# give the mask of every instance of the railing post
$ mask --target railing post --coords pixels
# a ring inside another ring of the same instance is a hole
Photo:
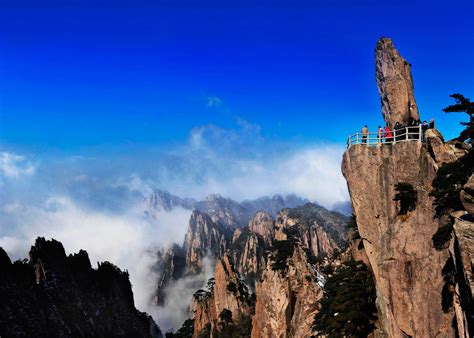
[[[406,140],[410,139],[409,138],[409,127],[405,127]]]

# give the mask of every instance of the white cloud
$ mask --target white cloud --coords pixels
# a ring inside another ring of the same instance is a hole
[[[193,294],[199,289],[205,289],[208,279],[212,277],[214,273],[215,262],[208,254],[203,260],[203,270],[197,275],[184,277],[177,280],[164,289],[166,296],[165,304],[161,307],[152,306],[148,308],[148,311],[153,317],[159,325],[161,329],[165,332],[170,329],[179,329],[185,320],[192,317],[191,309],[189,308],[192,302]]]
[[[188,145],[172,150],[173,160],[180,165],[156,167],[161,176],[161,181],[166,189],[179,195],[201,198],[211,193],[216,193],[239,200],[257,198],[265,195],[293,193],[330,207],[336,202],[348,200],[347,186],[340,169],[344,147],[336,145],[309,145],[297,147],[289,145],[267,144],[261,135],[259,126],[241,120],[239,130],[230,130],[211,125],[194,128],[191,132]]]
[[[219,97],[215,96],[207,96],[207,106],[210,107],[217,107],[221,105],[222,101]]]
[[[288,153],[280,158],[247,160],[231,160],[226,162],[229,171],[233,172],[231,177],[219,177],[219,175],[210,175],[197,184],[188,185],[177,193],[183,194],[187,193],[196,196],[202,196],[212,193],[218,193],[239,200],[258,198],[265,195],[294,193],[300,196],[315,201],[327,207],[331,207],[335,202],[348,200],[348,196],[346,183],[340,171],[341,148],[329,146],[327,147],[309,147],[305,149]]]
[[[73,177],[73,181],[76,182],[84,182],[88,180],[88,176],[84,174],[80,174],[82,175],[77,175]]]
[[[147,182],[140,177],[139,175],[135,174],[131,174],[130,176],[124,177],[119,178],[116,182],[111,185],[117,187],[124,187],[131,191],[140,193],[144,198],[153,192],[152,185],[153,187],[153,182]]]
[[[68,197],[59,196],[48,199],[42,207],[29,207],[16,217],[17,225],[9,232],[0,237],[0,247],[4,248],[12,259],[23,259],[38,236],[55,239],[61,241],[67,253],[72,253],[83,249],[88,252],[93,266],[100,261],[109,261],[117,265],[123,270],[129,271],[136,304],[139,309],[147,310],[152,292],[156,286],[157,276],[152,273],[152,267],[156,262],[156,253],[159,247],[167,246],[174,241],[183,241],[190,215],[190,210],[176,209],[169,213],[160,213],[156,220],[151,221],[143,216],[143,212],[134,212],[133,208],[124,214],[118,215],[86,209],[78,205]]]
[[[3,207],[2,211],[4,212],[2,213],[9,214],[7,215],[13,214],[19,211],[22,207],[22,205],[17,201],[15,201],[11,203],[6,203]]]
[[[36,167],[23,156],[8,152],[0,152],[0,174],[6,177],[10,177],[17,178],[24,175],[34,175]]]

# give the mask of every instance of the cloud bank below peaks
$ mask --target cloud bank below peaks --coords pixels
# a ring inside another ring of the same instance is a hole
[[[347,186],[340,169],[340,165],[344,148],[339,145],[312,145],[296,146],[289,144],[268,143],[261,135],[259,127],[242,121],[238,130],[227,130],[212,125],[195,128],[191,133],[188,144],[171,150],[164,156],[169,159],[158,170],[158,181],[162,182],[161,187],[169,190],[177,195],[201,198],[211,193],[217,193],[237,200],[252,199],[266,195],[294,193],[331,208],[334,203],[348,200]]]

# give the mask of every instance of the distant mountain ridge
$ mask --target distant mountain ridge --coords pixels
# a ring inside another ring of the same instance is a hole
[[[266,196],[258,198],[254,200],[246,200],[239,202],[232,199],[224,197],[218,194],[213,194],[209,195],[202,200],[198,200],[191,198],[182,198],[172,194],[165,190],[155,189],[149,196],[145,198],[145,213],[152,218],[158,212],[163,211],[168,212],[176,208],[182,208],[190,210],[197,210],[208,215],[214,222],[222,224],[229,228],[240,228],[248,224],[249,220],[259,211],[264,211],[268,213],[273,217],[282,209],[302,206],[310,202],[308,199],[302,198],[294,194],[290,194],[283,196],[278,194],[271,196]]]

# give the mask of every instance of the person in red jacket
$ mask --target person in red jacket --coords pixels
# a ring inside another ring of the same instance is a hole
[[[392,132],[388,126],[385,126],[385,140],[387,143],[391,143],[393,140],[393,136]]]

